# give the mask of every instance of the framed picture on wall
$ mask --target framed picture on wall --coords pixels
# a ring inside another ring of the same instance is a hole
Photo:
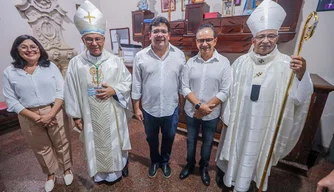
[[[318,5],[316,10],[317,12],[326,11],[334,11],[334,0],[319,0],[318,3]]]
[[[161,0],[161,12],[168,12],[169,7],[169,3],[170,3],[171,11],[175,11],[176,9],[176,0]]]
[[[110,39],[111,43],[112,53],[117,54],[118,54],[118,51],[121,45],[122,44],[126,44],[126,45],[130,44],[130,37],[129,28],[127,27],[125,28],[114,28],[109,30],[110,32]]]
[[[234,3],[235,1],[235,6],[240,6],[241,4],[241,0],[235,0]]]
[[[222,5],[223,9],[222,10],[223,16],[233,16],[234,14],[234,3],[233,1],[235,0],[223,0],[223,7]]]
[[[181,0],[181,10],[184,11],[185,11],[186,7],[186,5],[191,4],[191,0]]]

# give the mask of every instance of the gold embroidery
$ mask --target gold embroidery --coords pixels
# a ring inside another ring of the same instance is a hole
[[[263,73],[264,72],[259,72],[255,74],[254,78],[261,76]]]
[[[100,66],[98,69],[94,66],[92,66],[89,71],[90,71],[90,73],[92,76],[92,84],[97,85],[97,87],[99,83],[101,83],[104,77],[102,73],[102,70]],[[97,73],[98,70],[98,75]]]

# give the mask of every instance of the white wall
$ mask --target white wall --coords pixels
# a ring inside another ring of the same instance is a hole
[[[320,21],[315,34],[309,41],[305,42],[301,55],[307,59],[308,65],[308,69],[311,73],[315,73],[334,85],[334,53],[333,55],[334,45],[333,37],[334,31],[334,10],[327,12],[319,12]],[[2,77],[4,68],[8,66],[12,60],[10,56],[9,51],[14,40],[18,36],[22,34],[28,34],[32,35],[32,31],[26,20],[20,16],[19,12],[14,6],[20,3],[24,0],[13,0],[11,1],[3,1],[0,10],[0,25],[4,29],[0,33],[2,40],[0,51],[0,56],[1,60],[0,67],[0,76]],[[108,22],[107,29],[113,28],[130,27],[131,42],[134,43],[132,40],[132,17],[131,12],[137,9],[136,5],[139,0],[91,0],[91,2],[97,6],[105,16]],[[69,46],[75,48],[78,52],[81,41],[79,33],[72,22],[75,11],[75,4],[79,4],[85,0],[57,0],[61,7],[66,11],[70,21],[63,22],[63,35],[65,40]],[[333,127],[334,121],[334,93],[331,93],[328,98],[327,103],[322,116],[320,130],[318,140],[319,144],[328,147],[334,131]],[[308,14],[316,9],[318,0],[307,0],[304,4],[301,13],[300,22],[303,23]],[[287,43],[279,44],[279,49],[284,53],[293,55],[298,37]],[[154,13],[167,17],[167,13],[161,13],[161,7],[160,0],[149,0],[149,6]],[[172,12],[172,20],[184,19],[185,12],[181,11],[181,0],[176,0],[176,11]],[[210,12],[221,12],[222,8],[222,0],[205,0],[210,6]],[[105,49],[110,50],[110,46],[109,29],[106,35]],[[241,54],[225,54],[232,62]],[[242,13],[243,4],[246,0],[242,0],[242,5],[236,7],[236,15]],[[0,97],[0,101],[4,100],[3,96],[1,91]],[[2,86],[2,78],[0,80],[0,89]]]
[[[13,0],[11,1],[2,1],[2,5],[0,7],[0,25],[2,29],[0,32],[0,36],[2,37],[0,51],[0,55],[1,60],[0,65],[0,77],[1,75],[0,82],[1,92],[0,97],[0,101],[3,101],[4,99],[2,92],[2,83],[3,71],[12,61],[11,57],[10,56],[10,51],[12,44],[16,37],[23,34],[27,34],[32,35],[32,30],[29,25],[25,20],[24,21],[14,5],[22,3],[21,2],[21,0]]]
[[[334,11],[329,11],[325,12],[318,12],[319,19],[319,23],[315,32],[315,33],[311,39],[305,42],[301,54],[307,61],[308,66],[308,70],[312,73],[317,74],[330,83],[334,86],[334,41],[333,37],[334,31]],[[322,116],[320,126],[320,131],[317,138],[316,142],[324,147],[328,147],[333,136],[334,132],[334,92],[330,93],[324,110]],[[301,18],[303,24],[310,12],[315,11],[317,6],[318,0],[306,0],[303,6]]]

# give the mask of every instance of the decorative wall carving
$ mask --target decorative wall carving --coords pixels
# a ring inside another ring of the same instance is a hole
[[[27,19],[29,23],[33,30],[33,35],[43,46],[49,55],[49,59],[57,65],[64,77],[65,76],[69,61],[72,57],[76,55],[74,48],[70,48],[65,41],[62,34],[62,30],[61,26],[65,18],[70,20],[66,15],[67,12],[60,8],[57,0],[26,0],[21,4],[15,6],[20,12],[23,17]]]

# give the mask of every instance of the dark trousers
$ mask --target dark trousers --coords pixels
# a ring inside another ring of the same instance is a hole
[[[149,145],[151,162],[153,164],[158,163],[161,165],[166,165],[169,161],[173,143],[178,123],[178,106],[175,110],[171,116],[159,117],[155,117],[149,114],[143,109],[144,123],[145,131],[146,135],[146,139]],[[161,127],[162,138],[161,149],[161,155],[159,152],[159,133]]]
[[[218,123],[219,118],[216,118],[212,120],[205,121],[200,119],[192,118],[187,115],[186,117],[187,129],[187,161],[189,165],[195,165],[196,163],[195,154],[196,156],[196,148],[200,127],[202,127],[202,137],[203,143],[201,147],[201,159],[199,163],[200,167],[202,168],[207,167],[210,159],[211,151],[212,148],[215,131]]]

